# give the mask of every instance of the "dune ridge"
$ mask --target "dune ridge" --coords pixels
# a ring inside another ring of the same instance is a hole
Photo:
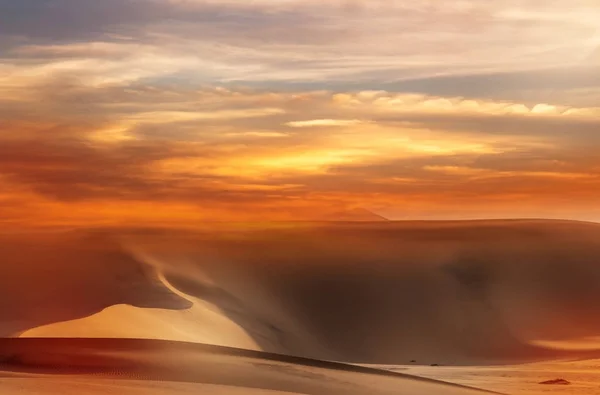
[[[401,364],[412,360],[449,365],[516,363],[566,358],[589,358],[599,354],[591,344],[589,349],[569,350],[541,346],[549,342],[558,344],[598,336],[600,301],[600,224],[564,221],[520,220],[512,221],[483,221],[326,223],[246,228],[232,225],[197,231],[149,230],[71,232],[40,244],[43,254],[29,254],[32,259],[65,271],[84,274],[76,279],[81,287],[96,279],[88,273],[100,273],[108,279],[92,291],[85,288],[90,300],[111,293],[112,299],[92,304],[84,297],[79,308],[60,293],[46,303],[61,314],[39,316],[39,308],[26,311],[20,325],[0,328],[7,335],[31,337],[136,337],[209,343],[319,359],[358,363]],[[64,258],[54,263],[48,244]],[[60,280],[61,287],[73,287],[72,283]],[[57,290],[43,283],[42,289]]]
[[[207,384],[308,394],[363,394],[367,392],[375,394],[413,394],[432,393],[448,395],[461,395],[481,393],[491,393],[460,385],[444,383],[432,379],[420,378],[399,373],[337,363],[225,347],[188,343],[132,339],[50,339],[30,338],[26,339],[0,339],[0,371],[25,374],[112,378],[141,380],[159,382],[163,381]]]
[[[169,282],[184,293],[210,300],[244,328],[264,327],[269,331],[268,342],[254,337],[263,350],[327,359],[365,363],[404,363],[415,358],[423,363],[468,364],[526,362],[561,358],[590,357],[598,354],[594,349],[575,352],[540,346],[543,339],[573,339],[596,334],[600,277],[600,225],[565,221],[515,220],[511,221],[469,221],[321,224],[317,226],[200,236],[172,241],[152,239],[152,248],[138,239],[135,244],[162,267]],[[184,255],[188,265],[173,267],[172,262],[179,262]]]

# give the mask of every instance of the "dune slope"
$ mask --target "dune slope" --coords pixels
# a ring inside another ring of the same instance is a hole
[[[0,382],[0,390],[5,390],[24,381],[29,385],[37,381],[36,394],[45,394],[61,385],[67,385],[84,390],[92,383],[102,386],[99,390],[113,391],[123,387],[124,382],[110,382],[111,379],[134,380],[138,382],[132,389],[147,388],[155,391],[169,381],[172,391],[162,393],[186,393],[191,387],[173,386],[173,383],[199,384],[195,389],[204,393],[234,393],[253,394],[263,390],[289,393],[334,395],[383,394],[406,394],[467,395],[485,392],[469,388],[395,373],[346,365],[222,347],[150,340],[104,339],[2,339],[0,343],[0,374],[5,375]],[[229,392],[224,389],[234,389]]]
[[[436,363],[446,365],[514,363],[596,355],[594,343],[578,351],[546,346],[598,338],[600,323],[600,226],[595,224],[542,220],[522,221],[326,223],[244,227],[223,226],[204,231],[153,231],[143,230],[90,232],[62,238],[51,246],[62,251],[60,260],[49,254],[34,255],[40,261],[29,266],[49,265],[59,278],[60,288],[43,283],[34,285],[52,297],[44,299],[45,315],[31,305],[18,314],[27,316],[14,327],[16,311],[5,309],[6,322],[12,322],[12,335],[58,337],[137,337],[204,342],[321,359],[360,363],[403,364],[415,359],[424,364]],[[23,290],[31,288],[31,278],[13,276],[13,292],[22,298]],[[74,301],[54,290],[75,288],[85,296]],[[95,277],[98,272],[108,280],[98,283]]]

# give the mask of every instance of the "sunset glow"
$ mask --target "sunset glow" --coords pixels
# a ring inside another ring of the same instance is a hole
[[[544,217],[600,221],[600,159],[599,8],[597,0],[576,0],[568,3],[531,1],[516,8],[512,1],[438,3],[427,1],[279,1],[57,0],[58,6],[29,7],[30,1],[0,1],[0,221],[17,226],[141,223],[188,225],[207,220],[319,220],[334,212],[364,208],[393,219]]]

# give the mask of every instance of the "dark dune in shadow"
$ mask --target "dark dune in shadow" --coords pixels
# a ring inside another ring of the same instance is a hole
[[[368,394],[425,394],[456,395],[486,393],[475,389],[402,374],[348,365],[238,349],[197,344],[148,340],[122,339],[0,339],[0,372],[45,375],[66,375],[73,377],[133,379],[150,383],[162,381],[200,383],[243,388],[262,389],[307,394],[346,394],[351,395]],[[35,380],[36,376],[29,376],[29,380]]]
[[[178,240],[154,239],[147,253],[162,263],[170,283],[185,293],[209,300],[244,328],[267,351],[349,362],[402,364],[416,358],[423,363],[439,363],[447,365],[527,362],[591,354],[549,349],[536,345],[539,341],[598,336],[600,332],[600,225],[561,221],[472,221],[467,222],[368,223],[364,224],[337,223],[287,229],[180,236]],[[170,263],[183,261],[187,265],[174,267]]]

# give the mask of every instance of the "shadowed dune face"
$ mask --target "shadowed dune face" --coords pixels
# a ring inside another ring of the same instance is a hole
[[[90,393],[135,393],[142,394],[153,393],[236,394],[257,394],[362,395],[367,393],[375,395],[419,395],[423,394],[452,395],[484,394],[488,392],[457,385],[395,373],[355,366],[228,348],[177,342],[131,339],[0,339],[0,377],[10,373],[8,386],[3,379],[0,385],[0,392],[16,388],[19,392],[25,388],[31,388],[31,382],[38,382],[34,394],[56,394],[59,387],[82,393],[87,389],[85,384],[94,383],[105,390]],[[123,379],[136,380],[139,392],[119,388]],[[168,382],[174,384],[197,384],[195,388],[189,388],[189,392],[181,385],[158,392],[159,385]],[[16,386],[10,386],[15,379],[19,380]],[[113,383],[108,379],[118,379]],[[29,379],[23,383],[22,378]]]
[[[262,348],[269,351],[345,361],[375,363],[404,363],[415,358],[421,362],[451,364],[540,360],[566,355],[560,351],[536,347],[538,343],[572,340],[600,335],[600,226],[562,222],[527,221],[521,222],[501,221],[495,222],[446,223],[337,224],[312,228],[218,234],[147,240],[136,246],[162,265],[171,284],[186,293],[210,300],[251,334]]]
[[[154,274],[122,250],[120,246],[104,236],[99,237],[85,233],[79,234],[66,234],[47,235],[1,236],[0,244],[0,336],[14,336],[25,330],[42,325],[84,317],[94,314],[107,307],[118,304],[128,304],[146,308],[183,309],[189,307],[189,302],[173,294],[157,281]]]
[[[333,223],[246,230],[223,227],[209,231],[119,231],[120,245],[110,242],[114,234],[108,231],[24,241],[7,241],[1,245],[6,258],[1,269],[6,274],[2,310],[4,335],[13,335],[25,329],[93,314],[108,306],[122,304],[163,309],[186,309],[190,302],[170,292],[168,287],[210,303],[243,329],[264,351],[349,362],[400,364],[416,359],[420,363],[457,364],[519,362],[592,354],[548,348],[540,345],[567,344],[600,336],[600,225],[551,221],[492,221],[484,222],[362,223]],[[152,275],[156,271],[164,275],[164,279]]]

